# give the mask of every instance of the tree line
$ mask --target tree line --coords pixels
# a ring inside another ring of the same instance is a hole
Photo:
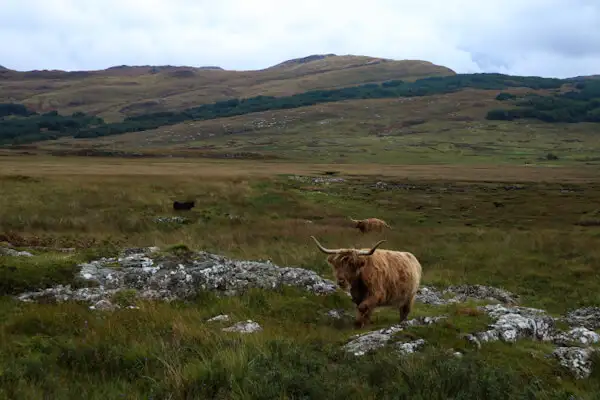
[[[501,93],[495,98],[499,101],[511,101],[516,107],[508,109],[495,109],[488,112],[486,118],[490,120],[502,120],[511,121],[519,119],[537,119],[548,123],[563,122],[569,123],[588,122],[600,123],[600,80],[589,79],[584,81],[579,81],[574,86],[574,90],[549,96],[543,96],[535,94],[529,94],[520,98],[506,93]]]
[[[87,115],[81,112],[76,112],[69,116],[60,115],[55,111],[41,114],[27,109],[24,105],[11,103],[0,104],[0,144],[24,144],[39,141],[56,139],[63,136],[72,136],[76,135],[83,130],[105,125],[103,119],[95,116]]]
[[[105,123],[101,118],[78,112],[68,116],[60,115],[55,111],[39,115],[20,104],[0,104],[0,144],[20,144],[53,139],[63,136],[72,136],[76,138],[91,138],[147,130],[192,120],[204,120],[234,116],[264,111],[288,109],[344,100],[389,98],[423,96],[455,92],[467,88],[491,90],[500,90],[510,87],[525,87],[533,89],[557,89],[570,80],[551,78],[513,76],[501,74],[484,73],[480,74],[459,74],[450,76],[425,78],[410,82],[395,80],[327,90],[314,90],[283,97],[265,96],[225,100],[177,111],[156,112],[127,117],[121,122]],[[584,81],[576,83],[576,91],[553,96],[532,96],[519,100],[512,95],[499,95],[499,100],[514,101],[519,108],[508,110],[493,110],[488,113],[487,119],[543,118],[551,122],[566,117],[564,109],[572,116],[586,115],[588,119],[597,107],[599,88],[595,82]],[[554,120],[548,119],[547,114],[553,115]]]

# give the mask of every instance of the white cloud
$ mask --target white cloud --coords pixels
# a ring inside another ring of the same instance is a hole
[[[52,0],[4,0],[0,17],[0,65],[21,70],[40,69],[100,69],[116,65],[218,65],[228,69],[252,69],[263,68],[291,58],[320,53],[368,55],[401,59],[422,59],[450,67],[458,72],[501,72],[514,74],[564,77],[600,73],[600,3],[596,0],[369,0],[309,0],[297,1],[275,0]]]

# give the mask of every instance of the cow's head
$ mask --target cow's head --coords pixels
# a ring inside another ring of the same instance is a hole
[[[351,283],[357,279],[361,268],[365,265],[369,256],[373,254],[379,245],[387,240],[382,240],[377,243],[370,249],[341,248],[339,249],[328,249],[322,246],[314,236],[310,236],[314,241],[321,252],[328,254],[327,261],[333,268],[336,276],[338,286],[344,290],[348,289]]]

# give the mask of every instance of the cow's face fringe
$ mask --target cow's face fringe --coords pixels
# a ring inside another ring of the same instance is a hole
[[[329,255],[327,259],[328,263],[332,266],[339,286],[344,290],[348,290],[349,286],[358,278],[361,268],[366,264],[368,256],[360,255],[359,256],[355,250],[348,250],[335,254]]]

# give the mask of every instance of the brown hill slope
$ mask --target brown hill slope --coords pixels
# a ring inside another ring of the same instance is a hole
[[[61,113],[70,113],[78,111],[100,115],[108,121],[120,120],[127,115],[166,110],[176,110],[225,99],[263,95],[283,96],[315,89],[333,88],[394,79],[412,80],[429,76],[444,76],[456,74],[451,69],[424,61],[404,60],[400,61],[362,56],[315,55],[299,59],[290,60],[263,70],[245,71],[229,71],[214,67],[140,66],[119,66],[97,71],[22,71],[0,70],[0,102],[20,102],[39,112],[57,110]]]
[[[17,147],[16,151],[39,152],[60,155],[78,154],[82,155],[139,157],[176,156],[227,159],[264,159],[300,162],[333,163],[421,164],[468,164],[477,163],[530,164],[543,163],[558,164],[597,165],[600,160],[597,156],[600,146],[595,124],[586,123],[570,124],[549,124],[537,121],[506,122],[486,120],[488,110],[504,107],[504,103],[496,99],[497,90],[466,89],[454,93],[405,98],[350,100],[282,110],[275,110],[202,121],[191,121],[152,130],[88,139],[65,138]],[[504,91],[517,95],[528,93],[549,94],[548,90],[535,90],[524,88],[511,88]],[[549,153],[554,154],[558,159],[547,158]]]

